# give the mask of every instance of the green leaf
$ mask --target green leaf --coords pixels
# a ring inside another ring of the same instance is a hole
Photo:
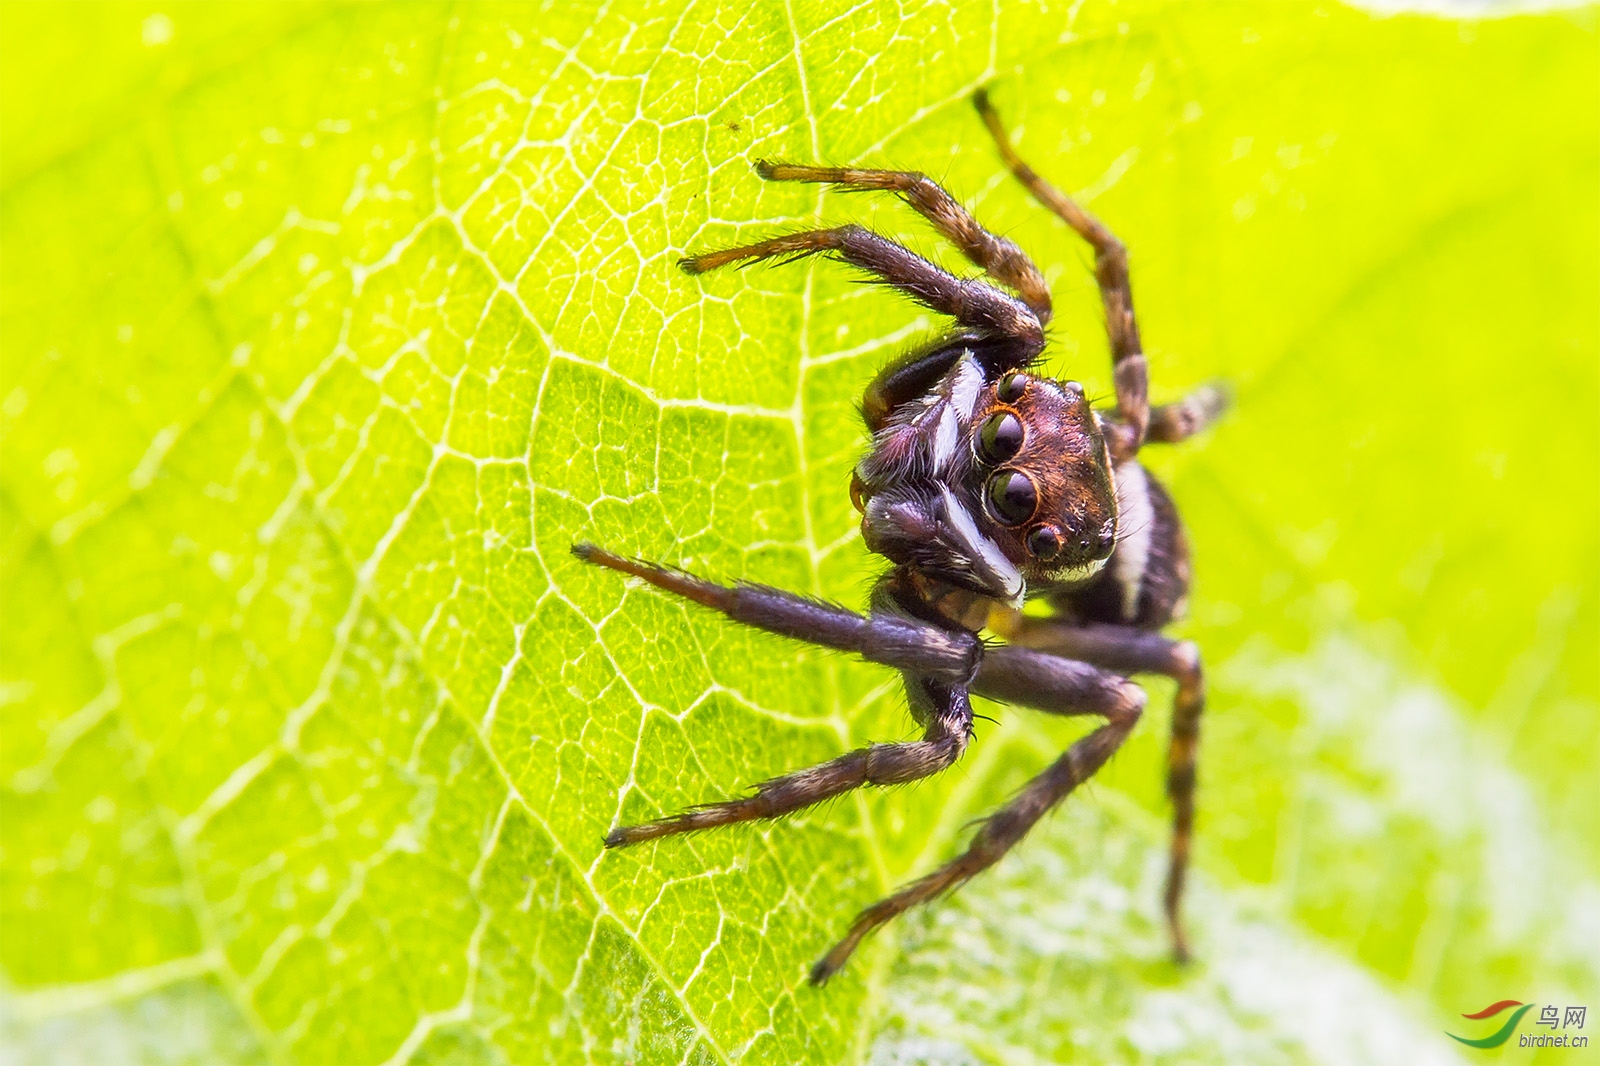
[[[10,1061],[667,1062],[1444,1061],[1463,1014],[1500,998],[1595,1004],[1600,903],[1600,497],[1596,50],[1592,10],[1464,23],[1271,3],[1031,6],[997,5],[277,5],[7,5],[1,8],[0,576],[5,598],[0,765],[0,1021]],[[854,796],[784,822],[603,853],[602,833],[913,728],[889,672],[741,629],[571,558],[574,540],[858,603],[880,564],[861,547],[846,486],[864,438],[853,405],[878,364],[938,323],[830,263],[683,277],[676,256],[819,220],[863,220],[957,265],[901,205],[757,181],[752,158],[861,162],[928,170],[1045,264],[1059,304],[1049,368],[1110,391],[1086,250],[1003,174],[967,97],[986,83],[1033,165],[1080,196],[1127,241],[1158,400],[1218,376],[1234,384],[1236,408],[1213,434],[1150,458],[1182,504],[1197,557],[1192,621],[1211,679],[1191,920],[1201,961],[1179,971],[1159,928],[1166,683],[1126,751],[992,873],[880,935],[823,991],[803,975],[861,906],[954,853],[970,823],[1043,766],[1077,730],[1000,707],[959,769],[918,787]]]

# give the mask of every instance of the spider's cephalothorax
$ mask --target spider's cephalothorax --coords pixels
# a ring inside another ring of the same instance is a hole
[[[725,586],[581,543],[573,551],[592,563],[636,576],[750,625],[900,669],[922,740],[868,746],[757,785],[753,795],[610,831],[607,847],[793,812],[855,788],[915,781],[953,765],[971,739],[970,693],[1063,715],[1096,715],[1105,719],[980,825],[964,854],[860,913],[851,930],[810,972],[818,984],[836,972],[866,935],[905,910],[952,888],[996,862],[1053,806],[1105,764],[1140,720],[1146,697],[1127,675],[1159,673],[1178,680],[1166,778],[1175,820],[1164,905],[1177,957],[1189,956],[1179,910],[1193,824],[1196,752],[1204,695],[1198,650],[1158,632],[1180,612],[1190,584],[1187,547],[1172,499],[1135,458],[1144,442],[1178,442],[1208,425],[1224,407],[1222,392],[1206,386],[1178,403],[1151,408],[1123,245],[1105,228],[1017,157],[984,92],[974,100],[1007,165],[1029,190],[1093,246],[1111,351],[1117,405],[1109,411],[1092,410],[1079,385],[1035,375],[1052,306],[1041,272],[1014,242],[990,234],[936,183],[917,173],[759,163],[761,177],[895,192],[1001,286],[960,278],[858,225],[807,231],[682,260],[692,275],[729,264],[827,253],[955,320],[956,330],[890,363],[869,385],[861,407],[873,441],[850,486],[867,546],[893,564],[877,585],[867,615],[757,584]],[[1049,617],[1022,614],[1023,601],[1042,597],[1054,610]],[[985,627],[1008,641],[997,645],[978,636]]]
[[[862,533],[868,547],[896,564],[1011,605],[1019,605],[1026,590],[1042,581],[1089,577],[1101,567],[1114,548],[1117,516],[1109,453],[1097,419],[1076,382],[1059,383],[1019,369],[987,376],[974,350],[959,338],[931,352],[942,362],[953,357],[955,363],[926,395],[875,418],[870,397],[867,417],[874,444],[855,472],[851,494],[862,514]]]

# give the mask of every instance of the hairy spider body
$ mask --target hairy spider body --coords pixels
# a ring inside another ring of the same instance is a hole
[[[954,764],[972,739],[972,694],[1061,715],[1094,715],[1105,719],[980,825],[964,854],[861,912],[849,932],[810,972],[815,984],[837,972],[863,938],[901,912],[951,889],[996,862],[1051,808],[1104,765],[1140,720],[1146,696],[1126,675],[1155,672],[1178,680],[1166,778],[1174,824],[1165,906],[1176,957],[1189,957],[1179,910],[1194,819],[1195,759],[1204,694],[1198,649],[1159,633],[1183,608],[1191,579],[1187,545],[1172,497],[1135,459],[1146,441],[1177,442],[1206,427],[1225,406],[1222,391],[1206,386],[1179,403],[1151,408],[1123,246],[1105,228],[1018,159],[984,92],[974,101],[1010,169],[1034,195],[1091,244],[1106,317],[1117,403],[1113,411],[1092,410],[1080,385],[1035,374],[1052,305],[1042,274],[1016,244],[989,233],[934,181],[916,173],[757,163],[761,177],[896,192],[997,283],[961,279],[858,225],[808,231],[687,258],[680,265],[692,275],[732,264],[826,253],[955,320],[956,330],[889,363],[866,389],[861,410],[873,442],[853,474],[851,490],[866,545],[893,565],[874,587],[867,615],[755,583],[724,585],[580,543],[574,553],[767,631],[861,656],[901,671],[921,740],[875,744],[757,785],[754,794],[609,832],[607,847],[793,812],[865,785],[900,784],[929,776]],[[1042,597],[1054,608],[1050,618],[1022,614],[1024,600]],[[1008,641],[997,645],[978,636],[986,628]]]

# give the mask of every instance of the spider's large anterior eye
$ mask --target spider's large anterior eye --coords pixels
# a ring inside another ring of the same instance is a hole
[[[1011,458],[1021,449],[1024,437],[1024,427],[1016,415],[1009,412],[1001,412],[991,416],[982,423],[978,436],[980,456],[989,463],[1001,463]]]
[[[1000,471],[988,481],[987,494],[991,508],[996,516],[1007,526],[1021,525],[1032,517],[1037,505],[1037,491],[1031,479],[1018,471]]]
[[[1064,542],[1061,532],[1053,526],[1041,525],[1030,531],[1026,539],[1026,546],[1030,554],[1042,562],[1047,562],[1055,558],[1063,548]]]
[[[1004,403],[1014,403],[1022,397],[1027,387],[1027,375],[1020,372],[1011,372],[1006,375],[998,382],[996,392],[997,398]]]

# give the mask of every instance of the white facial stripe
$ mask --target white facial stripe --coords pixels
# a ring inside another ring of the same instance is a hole
[[[947,402],[943,405],[935,435],[933,446],[933,463],[936,474],[943,474],[948,468],[955,455],[960,436],[960,427],[956,412],[952,403]]]
[[[951,405],[963,420],[970,423],[975,414],[979,395],[983,387],[983,374],[970,350],[963,352],[961,359],[953,371],[949,393]]]
[[[1137,462],[1129,460],[1114,470],[1119,512],[1119,536],[1114,555],[1115,560],[1113,573],[1122,590],[1122,611],[1125,621],[1135,617],[1144,574],[1148,564],[1155,516],[1150,500],[1147,474]]]
[[[949,525],[956,536],[967,550],[973,562],[985,569],[1004,599],[1014,605],[1020,605],[1026,586],[1019,571],[993,541],[979,531],[973,518],[963,505],[958,502],[946,487],[941,485],[940,489]]]
[[[922,425],[937,417],[931,448],[932,469],[936,477],[947,473],[957,453],[963,427],[971,422],[974,409],[983,386],[982,371],[969,351],[964,351],[960,360],[944,377],[941,387],[925,399],[929,406],[915,419]]]

